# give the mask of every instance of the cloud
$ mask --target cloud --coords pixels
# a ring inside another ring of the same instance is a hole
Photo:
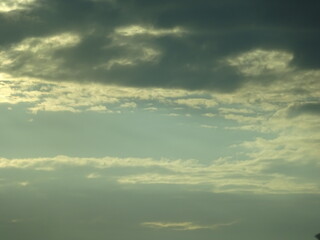
[[[115,29],[115,33],[121,36],[130,37],[140,35],[147,35],[155,37],[167,36],[168,35],[177,36],[181,36],[181,35],[186,33],[187,31],[182,29],[182,28],[177,27],[170,29],[156,29],[153,27],[148,27],[136,25],[129,25],[131,26],[120,27]]]
[[[18,184],[23,187],[25,187],[29,185],[30,183],[26,181],[22,182],[19,182]]]
[[[2,65],[8,74],[23,77],[41,76],[44,80],[53,79],[57,81],[75,81],[84,82],[89,81],[135,87],[179,88],[191,90],[209,90],[219,92],[234,92],[242,88],[255,77],[276,74],[283,74],[290,69],[319,69],[320,64],[317,54],[319,47],[318,43],[320,37],[317,24],[319,17],[317,9],[320,4],[316,1],[306,4],[296,1],[276,3],[247,0],[239,2],[232,1],[221,3],[204,0],[196,2],[188,0],[182,5],[177,1],[151,1],[147,3],[141,0],[127,1],[94,1],[84,0],[58,1],[42,0],[26,11],[25,5],[34,5],[29,1],[15,0],[2,2],[2,9],[18,9],[23,6],[19,11],[1,12],[0,17],[1,22],[0,31],[1,36],[0,47],[2,54]],[[19,52],[15,47],[43,40],[51,36],[57,36],[68,33],[82,40],[71,46],[58,48],[52,43],[52,49],[48,49],[49,44],[38,44],[36,54],[30,47]]]
[[[0,4],[0,12],[8,12],[16,10],[22,10],[27,9],[32,6],[32,5],[36,3],[36,0],[2,0]]]
[[[298,179],[278,174],[263,175],[260,171],[260,176],[254,175],[250,177],[239,177],[225,176],[219,175],[215,176],[211,174],[198,175],[175,175],[153,174],[143,174],[134,176],[120,177],[118,181],[122,184],[161,184],[198,186],[196,188],[190,188],[197,191],[201,190],[217,193],[242,193],[265,194],[302,194],[306,193],[311,194],[319,194],[319,186],[313,182],[300,183]]]
[[[18,104],[21,103],[30,103],[29,110],[34,113],[41,111],[65,111],[74,112],[93,111],[110,113],[115,106],[122,108],[129,108],[133,109],[137,107],[137,100],[148,102],[157,101],[158,103],[171,102],[171,99],[176,99],[183,98],[200,94],[196,92],[192,93],[184,90],[154,88],[144,89],[113,86],[109,86],[96,83],[90,83],[82,84],[75,82],[67,82],[59,83],[55,81],[47,81],[37,78],[27,78],[17,77],[4,73],[0,73],[0,103]],[[210,104],[208,100],[203,99],[199,99],[194,103],[189,99],[189,103],[201,106],[205,104]]]
[[[274,51],[276,50],[271,51],[258,49],[243,53],[237,56],[227,59],[226,62],[232,66],[238,68],[241,73],[247,76],[255,76],[273,74],[279,74],[284,73],[289,71],[289,66],[290,62],[293,58],[292,54],[282,51]]]
[[[98,174],[96,173],[91,173],[86,176],[86,178],[90,179],[94,179],[102,177]]]
[[[306,103],[295,104],[290,106],[288,110],[288,117],[297,117],[297,116],[305,114],[318,115],[320,114],[320,104],[319,102],[315,102],[311,103],[306,102]]]
[[[210,125],[206,125],[204,124],[199,127],[205,128],[214,129],[219,128],[216,126]]]
[[[121,56],[115,56],[103,63],[100,63],[94,67],[95,71],[100,69],[110,71],[120,68],[132,67],[146,63],[147,64],[154,64],[158,62],[162,54],[161,50],[148,38],[135,38],[135,36],[143,35],[144,36],[161,36],[161,33],[166,33],[170,34],[171,30],[164,30],[148,29],[138,25],[134,26],[121,27],[116,29],[112,33],[107,36],[111,41],[110,45],[105,45],[102,50],[106,52],[112,48],[118,49],[121,53]]]
[[[281,160],[287,162],[293,162],[302,164],[310,162],[316,163],[320,152],[318,147],[320,139],[320,135],[317,133],[313,134],[309,132],[308,133],[296,135],[292,134],[279,134],[281,135],[272,139],[257,138],[253,141],[245,141],[242,145],[253,151],[248,154],[251,158],[261,160],[265,159],[274,161]],[[297,133],[301,133],[298,130]]]
[[[15,223],[20,223],[26,220],[22,219],[12,219],[11,218],[10,223],[17,224]]]
[[[180,160],[141,158],[118,158],[114,157],[94,158],[85,158],[62,156],[52,158],[0,159],[0,168],[2,172],[9,169],[19,169],[25,171],[49,171],[53,174],[57,174],[65,169],[73,169],[82,168],[79,172],[79,177],[83,178],[82,171],[90,171],[86,176],[87,179],[102,179],[115,181],[120,185],[136,184],[142,185],[159,184],[183,185],[193,190],[196,185],[197,191],[206,191],[218,193],[237,193],[242,192],[260,194],[303,194],[301,193],[316,194],[320,192],[319,185],[314,179],[303,176],[291,176],[290,172],[287,174],[281,174],[277,172],[277,165],[281,161],[274,162],[270,159],[263,159],[256,155],[254,160],[245,160],[239,161],[228,159],[220,159],[216,160],[211,164],[202,164],[195,160]]]
[[[187,99],[179,99],[175,100],[175,104],[176,103],[180,105],[185,105],[192,108],[199,108],[203,107],[208,108],[218,105],[217,104],[214,99],[196,98],[189,98]]]
[[[138,105],[134,102],[128,102],[121,104],[120,107],[125,108],[136,108],[137,106]]]
[[[219,112],[220,112],[224,114],[233,114],[237,113],[240,114],[238,113],[243,114],[249,114],[254,112],[250,109],[240,108],[219,108]]]
[[[61,34],[43,37],[30,37],[25,39],[17,44],[13,44],[9,49],[7,47],[0,49],[0,58],[2,70],[6,72],[13,72],[18,75],[22,76],[43,77],[49,80],[51,75],[59,75],[63,74],[63,64],[64,60],[54,57],[55,52],[65,48],[73,47],[80,42],[80,38],[78,35],[70,33],[63,33]]]
[[[28,110],[34,113],[41,111],[67,111],[76,113],[90,111],[105,113],[118,112],[119,108],[123,111],[138,111],[140,108],[159,111],[166,107],[166,113],[170,113],[172,109],[180,111],[173,113],[184,116],[192,111],[192,116],[197,115],[196,126],[209,127],[220,126],[227,130],[233,131],[238,130],[255,132],[259,137],[237,144],[247,153],[245,157],[246,163],[255,163],[249,168],[254,169],[253,165],[263,167],[267,171],[266,165],[274,166],[278,161],[287,164],[316,164],[319,155],[318,144],[320,140],[318,113],[320,93],[319,70],[304,70],[292,66],[290,61],[291,56],[288,51],[262,50],[251,50],[233,55],[228,58],[238,64],[234,66],[239,71],[249,68],[256,73],[250,73],[250,78],[243,87],[232,93],[220,92],[213,93],[210,89],[198,91],[164,88],[147,88],[116,86],[97,83],[89,83],[49,81],[42,78],[18,77],[4,71],[0,73],[0,103],[14,104],[28,103]],[[206,185],[215,186],[214,191],[230,191],[277,192],[285,191],[292,192],[317,192],[316,187],[308,182],[299,184],[299,179],[291,179],[284,175],[276,178],[283,183],[281,189],[277,189],[276,185],[269,185],[274,175],[265,173],[261,168],[256,171],[264,177],[253,183],[240,166],[240,163],[236,162],[237,169],[232,169],[227,165],[214,165],[215,169],[220,169],[219,174],[210,167],[211,173],[203,172],[203,166],[197,166],[188,180],[186,176],[192,171],[186,168],[180,169],[152,163],[151,168],[159,167],[175,173],[140,172],[131,176],[119,176],[118,182],[124,184],[173,184]],[[48,59],[56,59],[57,54],[67,49],[72,51],[87,41],[86,36],[73,32],[62,32],[58,34],[47,35],[42,37],[29,37],[6,48],[2,48],[1,57],[7,70],[22,59],[24,54],[32,61],[37,61],[37,53],[44,62]],[[150,28],[144,27],[141,33],[127,38],[134,38],[149,35],[146,31],[155,31],[159,28]],[[57,166],[47,160],[43,165],[37,165],[37,169],[51,169]],[[168,36],[155,36],[151,34],[145,41],[164,37],[183,38],[183,35],[178,37]],[[220,174],[233,180],[225,184],[217,178]],[[218,124],[219,119],[226,119],[222,125]],[[167,26],[158,29],[173,29],[174,27]],[[28,71],[26,65],[18,69]],[[55,66],[61,66],[62,62],[57,61]],[[200,120],[199,116],[208,117],[213,117]],[[239,178],[233,176],[237,173],[241,174]],[[282,65],[277,62],[277,58],[281,59]],[[273,75],[272,79],[268,81],[269,75]],[[198,176],[196,170],[202,172]],[[252,172],[248,174],[255,178]],[[261,75],[268,76],[261,79]],[[290,186],[287,191],[285,185]],[[114,29],[110,32],[114,34]],[[276,65],[272,65],[274,60]]]
[[[201,115],[207,117],[208,117],[212,118],[216,116],[216,114],[210,113],[205,113]]]
[[[105,106],[101,105],[95,105],[97,106],[93,106],[87,109],[87,111],[100,112],[107,112],[107,108]]]
[[[28,103],[28,110],[34,113],[41,111],[67,111],[76,113],[90,111],[102,113],[115,113],[119,111],[139,111],[138,107],[153,106],[150,110],[160,111],[163,107],[167,109],[166,113],[170,112],[179,107],[179,112],[174,111],[174,113],[183,116],[191,111],[197,111],[196,115],[203,118],[197,118],[197,127],[221,127],[226,130],[234,131],[239,130],[257,132],[258,137],[238,144],[248,153],[247,158],[252,160],[293,162],[314,163],[319,155],[318,144],[320,140],[319,131],[318,109],[320,93],[320,87],[318,79],[320,75],[320,71],[300,71],[292,69],[283,76],[285,81],[276,81],[266,89],[259,83],[251,82],[248,86],[234,93],[213,93],[206,91],[190,91],[174,89],[150,88],[140,88],[113,86],[94,83],[81,84],[76,82],[65,82],[47,81],[37,78],[20,78],[4,73],[0,73],[0,102],[12,104]],[[45,41],[54,42],[53,46],[59,46],[58,40],[50,38],[40,38],[33,47],[37,46]],[[227,119],[222,126],[218,123],[219,119]],[[31,45],[27,43],[28,49],[32,49]],[[140,182],[136,180],[128,179],[132,182]],[[299,84],[303,80],[305,84]]]
[[[235,121],[243,123],[258,123],[262,121],[263,119],[262,117],[254,116],[248,116],[233,114],[226,114],[224,115],[223,115],[225,119],[235,120]]]
[[[101,169],[105,169],[115,167],[146,167],[144,168],[153,167],[159,167],[174,171],[193,171],[191,167],[195,167],[199,166],[196,160],[175,160],[171,161],[168,159],[159,160],[155,160],[150,158],[118,158],[114,157],[94,158],[80,158],[64,156],[57,156],[53,158],[37,158],[15,159],[10,159],[0,158],[0,168],[4,168],[33,169],[40,170],[49,168],[56,169],[62,166],[90,166],[94,168]]]
[[[215,230],[222,227],[225,227],[233,225],[237,223],[235,220],[234,222],[226,223],[221,223],[209,225],[202,225],[191,222],[143,222],[141,225],[145,227],[159,229],[165,229],[179,231],[189,231],[207,229],[211,230]]]

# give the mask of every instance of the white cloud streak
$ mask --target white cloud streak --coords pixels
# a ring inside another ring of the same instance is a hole
[[[220,223],[208,225],[204,225],[198,224],[191,222],[143,222],[141,225],[148,228],[161,229],[165,229],[179,231],[185,231],[202,230],[204,229],[215,230],[222,227],[226,227],[231,226],[237,223],[237,221],[232,221],[234,222],[226,223]]]
[[[183,34],[187,33],[187,31],[180,27],[176,27],[169,29],[157,29],[151,26],[129,25],[131,26],[126,26],[120,27],[115,29],[115,33],[122,36],[129,37],[140,35],[143,35],[157,37],[169,35],[174,36],[180,36]]]
[[[54,158],[7,159],[3,158],[0,159],[0,169],[9,169],[13,168],[26,170],[51,171],[58,171],[67,167],[79,167],[91,170],[85,177],[89,179],[98,178],[109,175],[104,175],[107,169],[109,173],[114,168],[126,169],[129,168],[134,169],[135,174],[126,175],[119,171],[112,177],[120,184],[165,184],[193,186],[198,186],[205,191],[220,192],[248,192],[260,194],[280,194],[303,193],[320,193],[319,185],[310,179],[303,179],[287,175],[265,171],[272,168],[272,162],[264,160],[256,161],[251,160],[241,161],[230,161],[230,159],[222,159],[214,161],[211,165],[204,165],[195,160],[173,160],[165,159],[157,160],[149,158],[116,158],[112,157],[98,158],[79,158],[63,156],[58,156]]]

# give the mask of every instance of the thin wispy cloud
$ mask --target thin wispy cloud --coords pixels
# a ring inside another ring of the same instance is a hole
[[[99,158],[76,158],[65,156],[58,156],[54,158],[4,159],[0,159],[0,169],[20,169],[26,171],[62,171],[69,168],[74,169],[87,169],[86,171],[98,170],[100,171],[88,173],[85,177],[91,179],[112,176],[112,180],[122,185],[155,185],[164,184],[189,186],[191,190],[196,186],[200,187],[198,190],[223,193],[224,192],[242,192],[264,194],[290,194],[303,193],[318,194],[320,190],[318,184],[307,178],[298,178],[289,174],[280,174],[269,170],[273,168],[273,163],[276,167],[279,162],[274,163],[265,159],[241,161],[219,160],[211,165],[204,165],[194,160],[182,160],[130,158],[115,158],[111,157]],[[125,174],[126,171],[132,169],[136,174]],[[119,169],[111,175],[112,169]]]
[[[145,227],[157,229],[165,229],[177,231],[184,231],[203,230],[207,229],[210,230],[215,230],[224,227],[229,227],[239,222],[235,221],[234,222],[226,223],[221,223],[209,225],[204,225],[198,224],[191,222],[143,222],[141,225]]]

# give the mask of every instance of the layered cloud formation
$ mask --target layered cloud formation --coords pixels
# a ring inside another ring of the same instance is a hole
[[[320,40],[319,15],[320,5],[318,1],[232,0],[217,1],[137,0],[2,0],[0,5],[0,187],[2,236],[7,239],[80,239],[180,239],[272,239],[299,240],[319,231],[317,224],[320,188],[319,170],[320,142],[320,71],[319,44]]]

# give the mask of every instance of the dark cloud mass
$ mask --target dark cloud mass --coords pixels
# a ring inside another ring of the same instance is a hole
[[[155,86],[160,87],[194,89],[208,89],[231,92],[242,86],[246,79],[234,68],[223,64],[221,60],[231,56],[255,49],[280,50],[292,53],[294,57],[291,63],[299,69],[318,69],[320,65],[319,53],[320,31],[319,25],[320,19],[320,2],[311,0],[307,2],[300,1],[250,0],[237,1],[233,0],[213,1],[137,0],[67,0],[39,0],[31,8],[0,13],[0,47],[3,51],[30,37],[45,37],[68,32],[80,35],[81,41],[74,46],[52,50],[50,59],[59,60],[58,72],[43,71],[37,62],[37,57],[28,55],[16,59],[11,65],[1,66],[1,70],[17,75],[24,75],[42,77],[46,79],[65,80],[94,81],[123,85],[145,87]],[[134,25],[142,27],[145,32],[134,35],[116,34],[117,29]],[[27,71],[22,67],[27,64],[31,65]],[[179,28],[181,32],[167,32]]]
[[[320,115],[320,103],[305,103],[303,104],[297,104],[290,107],[288,113],[288,117],[296,117],[300,115],[307,114],[316,115]]]

